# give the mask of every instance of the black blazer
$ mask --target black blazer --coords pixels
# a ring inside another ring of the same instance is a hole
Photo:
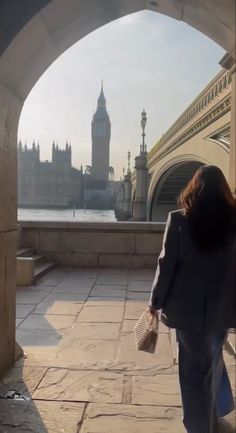
[[[157,310],[162,309],[162,321],[169,327],[187,330],[200,330],[207,329],[211,330],[232,328],[236,328],[236,246],[235,237],[229,240],[225,248],[217,248],[213,251],[201,253],[196,247],[189,230],[188,218],[184,215],[183,211],[175,211],[169,213],[163,241],[163,248],[158,260],[158,264],[152,290],[149,304]]]

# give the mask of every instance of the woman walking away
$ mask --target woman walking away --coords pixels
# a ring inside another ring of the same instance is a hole
[[[183,423],[188,433],[219,433],[219,417],[223,417],[234,409],[233,397],[227,372],[223,359],[223,345],[226,338],[228,328],[236,328],[236,319],[235,315],[236,299],[235,291],[236,277],[235,263],[236,255],[236,237],[235,222],[236,212],[235,201],[225,178],[220,169],[214,166],[205,165],[199,168],[179,198],[181,210],[169,213],[163,243],[163,248],[158,261],[158,265],[152,289],[149,305],[150,314],[156,314],[156,310],[162,310],[161,319],[169,327],[176,328],[179,342],[179,378],[181,390],[183,409]]]

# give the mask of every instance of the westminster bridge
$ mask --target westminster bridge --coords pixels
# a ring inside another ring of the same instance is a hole
[[[120,189],[116,210],[118,219],[130,219],[148,221],[165,221],[169,211],[176,209],[178,195],[190,179],[198,167],[204,164],[212,164],[220,167],[228,180],[230,176],[230,140],[231,118],[232,82],[231,71],[223,67],[219,72],[201,92],[147,154],[142,148],[140,154],[136,159],[135,171],[126,175]],[[226,55],[222,60],[223,65],[231,66],[230,60]]]

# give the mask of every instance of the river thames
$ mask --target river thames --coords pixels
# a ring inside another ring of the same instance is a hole
[[[27,221],[31,220],[32,221],[76,221],[99,222],[115,222],[116,220],[115,215],[113,210],[93,210],[75,209],[73,212],[73,209],[28,209],[18,208],[18,220]]]

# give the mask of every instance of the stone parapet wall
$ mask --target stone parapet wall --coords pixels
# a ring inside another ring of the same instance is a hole
[[[111,223],[45,222],[22,222],[20,224],[22,228],[22,246],[34,249],[36,253],[42,254],[58,265],[65,266],[92,267],[131,268],[155,268],[158,255],[161,249],[163,234],[165,225],[157,223],[137,223],[131,222]]]

